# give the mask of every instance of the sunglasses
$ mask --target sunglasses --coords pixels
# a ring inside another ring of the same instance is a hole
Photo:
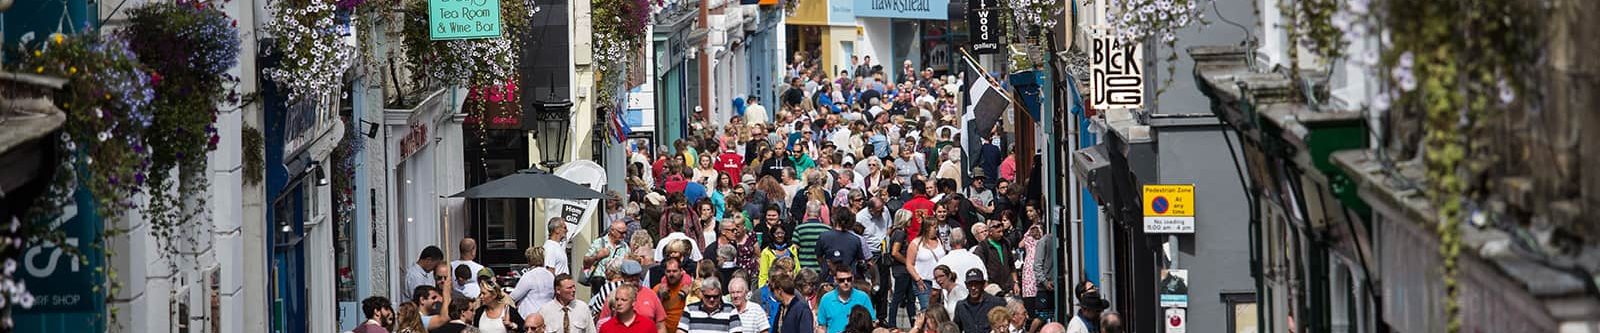
[[[853,281],[853,277],[843,277],[839,278],[835,278],[836,282],[841,283],[846,283],[851,282]]]

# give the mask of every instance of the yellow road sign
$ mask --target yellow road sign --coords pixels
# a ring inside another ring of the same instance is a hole
[[[1174,185],[1143,185],[1143,195],[1142,200],[1145,223],[1145,231],[1151,233],[1192,233],[1194,229],[1195,208],[1194,203],[1194,184],[1178,184]]]

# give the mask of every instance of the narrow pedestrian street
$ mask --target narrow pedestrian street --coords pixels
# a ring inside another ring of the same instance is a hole
[[[541,333],[1250,333],[1529,332],[1600,333],[1600,222],[1600,142],[1600,84],[1600,1],[1579,0],[0,0],[0,332]]]

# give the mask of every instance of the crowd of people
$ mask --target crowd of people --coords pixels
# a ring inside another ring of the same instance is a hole
[[[1054,314],[1060,240],[1046,225],[1046,213],[1028,189],[1038,175],[1018,175],[1016,159],[1000,126],[982,139],[980,148],[964,149],[959,134],[958,79],[904,64],[896,82],[886,80],[884,69],[866,56],[832,77],[801,53],[789,67],[789,84],[771,115],[757,96],[740,100],[731,119],[695,119],[688,135],[666,146],[629,148],[628,193],[608,193],[601,220],[605,236],[593,240],[584,253],[566,253],[566,224],[556,218],[548,221],[549,242],[526,250],[528,268],[510,289],[497,285],[492,271],[475,261],[476,242],[469,238],[460,241],[461,260],[446,262],[439,247],[427,247],[407,270],[402,302],[396,307],[378,296],[362,303],[369,320],[355,332],[720,333],[998,333],[1119,332],[1120,324],[1092,284],[1082,283],[1073,291],[1082,308],[1065,320]],[[578,286],[590,287],[592,298],[576,299]]]

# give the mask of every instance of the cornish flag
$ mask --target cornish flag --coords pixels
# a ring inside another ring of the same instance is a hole
[[[961,118],[962,130],[961,142],[969,160],[980,150],[972,147],[979,147],[984,137],[988,137],[990,133],[999,121],[1004,112],[1012,103],[1001,88],[993,85],[988,75],[982,75],[972,81],[968,91],[970,103],[966,111]],[[974,67],[973,72],[983,73]],[[968,66],[972,65],[969,61]]]

